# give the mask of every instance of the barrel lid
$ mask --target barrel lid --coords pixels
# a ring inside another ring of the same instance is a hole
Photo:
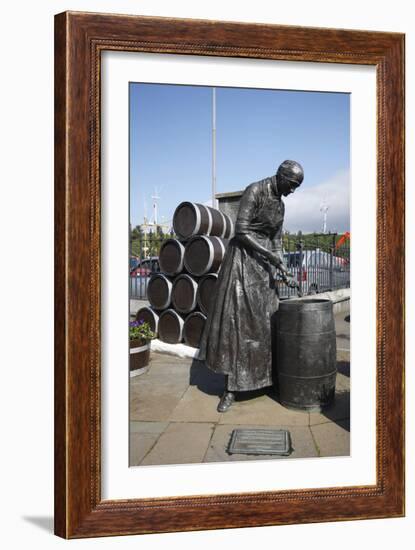
[[[195,230],[200,223],[200,214],[198,208],[199,205],[191,202],[186,201],[179,204],[176,209],[173,216],[173,226],[176,233],[180,237],[184,239],[188,238],[196,232]]]
[[[183,270],[184,258],[184,245],[177,239],[167,239],[161,244],[159,255],[160,270],[168,275],[173,276],[179,273]]]
[[[168,277],[161,273],[153,273],[148,283],[147,292],[147,297],[152,307],[157,310],[162,310],[169,307],[171,299],[171,293],[172,283]]]
[[[186,274],[182,274],[175,278],[172,291],[172,302],[179,313],[188,313],[196,307],[197,282],[190,276]]]
[[[160,341],[161,340],[167,343],[174,344],[179,343],[182,339],[182,334],[184,322],[182,316],[172,309],[167,309],[160,314],[158,329]]]
[[[215,297],[216,290],[216,286],[218,275],[217,273],[207,273],[199,282],[197,293],[197,301],[203,313],[207,315],[213,301]]]
[[[279,310],[299,309],[306,310],[318,310],[331,309],[333,305],[332,301],[328,299],[322,298],[305,298],[303,299],[289,299],[281,301],[279,305]]]
[[[184,323],[184,338],[187,345],[198,348],[205,324],[206,320],[206,316],[200,312],[195,312],[188,315]]]
[[[198,235],[190,239],[186,246],[184,258],[184,263],[187,270],[192,274],[198,276],[203,275],[206,270],[206,268],[212,260],[214,254],[214,250],[212,242],[212,237],[208,237],[203,235]]]
[[[147,306],[143,306],[139,308],[136,313],[136,319],[138,320],[139,315],[144,314],[149,314],[154,317],[158,318],[159,314],[151,307]]]

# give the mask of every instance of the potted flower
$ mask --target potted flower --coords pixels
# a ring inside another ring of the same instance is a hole
[[[149,324],[143,320],[130,321],[129,331],[130,349],[130,371],[135,371],[138,375],[147,372],[149,363],[151,338],[152,339],[156,336],[151,330]]]

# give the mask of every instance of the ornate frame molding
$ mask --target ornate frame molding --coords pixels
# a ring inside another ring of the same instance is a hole
[[[404,512],[404,151],[404,35],[400,34],[131,16],[64,12],[55,17],[55,388],[55,533],[66,538],[282,524],[402,516]],[[110,501],[101,501],[101,476],[100,302],[100,89],[101,53],[105,50],[114,50],[374,65],[377,70],[377,399],[377,485],[306,490]]]

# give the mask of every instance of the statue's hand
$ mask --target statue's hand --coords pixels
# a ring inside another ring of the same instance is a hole
[[[268,259],[271,264],[276,267],[283,273],[285,272],[285,269],[283,268],[283,264],[280,256],[277,254],[270,252],[268,256]]]
[[[271,252],[270,255],[271,256],[269,260],[271,264],[275,266],[279,272],[282,279],[285,282],[287,278],[291,276],[286,267],[281,257],[281,255],[277,254],[275,254]]]
[[[290,275],[289,274],[282,277],[286,285],[290,288],[299,288],[299,284],[296,279],[295,279]]]

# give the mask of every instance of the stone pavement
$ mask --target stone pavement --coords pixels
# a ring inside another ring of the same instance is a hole
[[[308,457],[349,455],[350,443],[350,365],[349,361],[350,333],[348,313],[340,313],[335,316],[337,339],[337,367],[336,394],[334,404],[322,413],[312,413],[290,410],[279,404],[271,389],[244,393],[226,413],[217,413],[216,408],[224,387],[224,377],[212,372],[200,361],[180,358],[153,352],[149,371],[145,374],[130,379],[130,465],[150,465],[273,459],[301,458]],[[237,428],[254,428],[288,429],[291,435],[293,451],[289,457],[277,457],[273,455],[228,455],[226,450],[232,431]]]

